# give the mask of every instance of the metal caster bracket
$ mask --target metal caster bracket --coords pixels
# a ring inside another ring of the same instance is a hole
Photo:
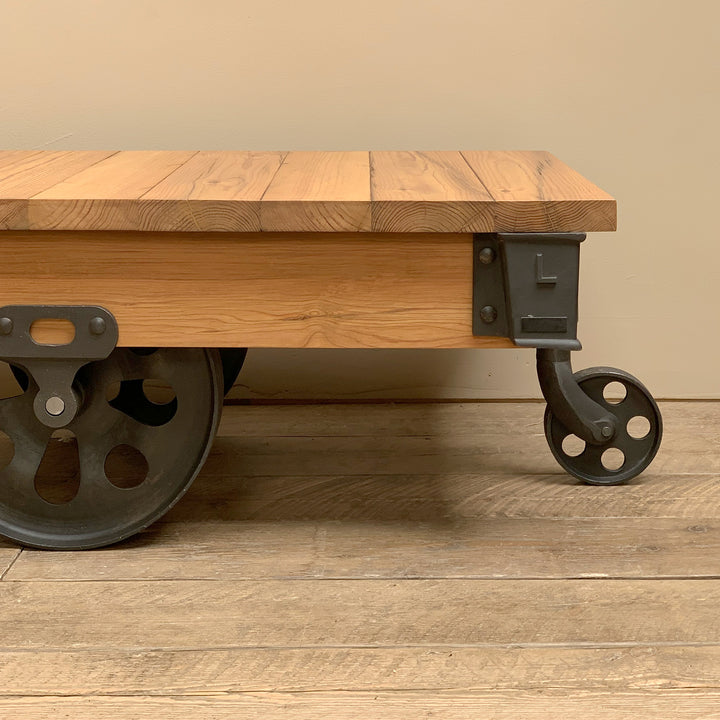
[[[586,236],[582,233],[501,233],[497,234],[475,234],[474,239],[473,284],[473,334],[479,336],[497,336],[510,338],[519,346],[578,350],[582,348],[576,337],[578,312],[577,307],[579,260],[579,246]]]
[[[552,412],[568,430],[583,440],[594,445],[604,445],[616,434],[616,419],[614,415],[593,400],[582,390],[573,374],[571,363],[570,350],[537,349],[537,370],[539,382],[544,398]]]
[[[79,369],[87,363],[107,358],[116,346],[118,338],[117,322],[110,312],[100,306],[62,306],[30,305],[26,306],[6,306],[0,309],[0,359],[21,368],[33,377],[39,388],[33,403],[34,414],[42,424],[51,428],[61,428],[67,426],[76,416],[80,402],[77,392],[73,389],[73,382]],[[75,327],[75,336],[69,343],[60,345],[38,343],[32,338],[31,329],[34,322],[45,319],[56,319],[70,321]]]

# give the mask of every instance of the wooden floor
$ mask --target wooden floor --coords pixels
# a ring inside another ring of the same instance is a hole
[[[0,718],[30,720],[53,718],[271,719],[564,718],[720,718],[720,403],[664,403],[665,442],[652,468],[627,486],[583,487],[560,471],[544,443],[541,404],[496,404],[237,406],[228,408],[210,459],[190,492],[164,519],[137,538],[112,549],[73,553],[20,551],[10,543],[0,545]]]

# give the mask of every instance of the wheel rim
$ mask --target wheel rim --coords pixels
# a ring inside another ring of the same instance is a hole
[[[12,459],[0,472],[0,533],[26,545],[50,548],[88,548],[114,543],[141,530],[167,511],[189,487],[206,458],[218,424],[221,407],[222,369],[216,350],[164,348],[146,351],[118,348],[105,360],[85,365],[77,375],[75,384],[84,401],[79,414],[59,435],[75,438],[78,470],[73,497],[60,501],[38,485],[39,472],[55,443],[52,430],[39,423],[31,406],[38,387],[31,377],[22,395],[0,401],[0,428],[15,446]],[[143,391],[143,380],[160,379],[171,386],[176,398],[162,405],[151,402]],[[129,456],[136,462],[141,455],[145,460],[131,487],[122,476]],[[117,398],[107,400],[106,392],[119,383]],[[142,403],[134,406],[131,401],[142,396]]]
[[[591,399],[611,412],[617,418],[615,435],[604,445],[592,445],[586,442],[582,452],[570,454],[562,447],[567,438],[575,437],[552,413],[548,406],[545,415],[545,432],[551,451],[562,467],[576,477],[592,484],[611,485],[626,481],[640,474],[652,461],[659,448],[662,436],[662,421],[659,409],[649,392],[636,378],[622,371],[609,368],[583,370],[574,375],[582,389]],[[603,394],[610,383],[619,383],[625,389],[625,397],[618,402],[609,402]],[[647,432],[640,437],[634,436],[629,428],[636,418],[644,418],[648,426]],[[608,458],[611,453],[622,453],[622,464],[611,465]]]

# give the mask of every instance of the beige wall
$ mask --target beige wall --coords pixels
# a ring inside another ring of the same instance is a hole
[[[586,349],[575,360],[576,366],[616,365],[640,376],[658,397],[720,397],[720,343],[717,337],[720,288],[720,243],[716,234],[719,182],[720,3],[715,0],[660,2],[656,0],[361,0],[284,0],[125,0],[116,3],[81,0],[3,0],[0,4],[0,146],[7,148],[406,149],[549,149],[619,199],[619,232],[591,235],[582,252],[580,337]],[[538,397],[531,351],[255,351],[243,377],[249,393],[276,396],[399,396]]]

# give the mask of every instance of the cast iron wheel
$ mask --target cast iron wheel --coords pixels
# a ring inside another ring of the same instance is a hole
[[[649,392],[639,380],[622,370],[602,367],[582,370],[573,375],[584,392],[593,400],[610,411],[616,418],[616,433],[608,442],[601,445],[586,443],[575,437],[553,414],[549,405],[546,409],[544,421],[545,435],[551,450],[558,463],[571,475],[588,483],[598,485],[612,485],[621,483],[638,475],[651,463],[660,445],[662,434],[662,421],[659,409]],[[609,383],[618,383],[625,389],[625,397],[618,401],[608,401],[603,394]],[[576,446],[574,450],[568,448],[567,439],[575,440]]]
[[[14,445],[12,457],[0,471],[0,533],[22,544],[41,548],[80,549],[110,545],[138,532],[164,514],[187,490],[205,461],[217,428],[222,404],[222,365],[217,350],[164,348],[144,350],[117,348],[107,359],[84,366],[76,376],[74,386],[82,400],[79,413],[67,427],[55,432],[38,421],[33,411],[33,401],[38,388],[33,378],[26,375],[27,383],[19,382],[23,394],[0,401],[0,429]],[[145,405],[156,408],[151,418],[115,401],[122,396],[123,383],[132,383],[142,390],[144,380],[160,382],[174,396],[161,404],[144,396]],[[51,485],[40,479],[42,468],[50,466]]]

